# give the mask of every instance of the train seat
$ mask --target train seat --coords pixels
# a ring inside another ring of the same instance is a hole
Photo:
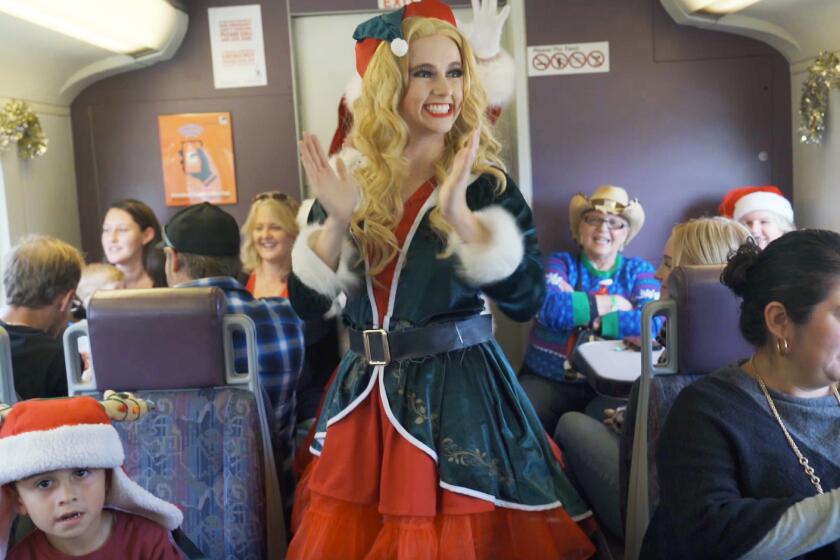
[[[2,327],[0,327],[0,403],[11,405],[18,401],[14,386],[14,381],[12,367],[11,348],[10,339],[7,331]]]
[[[739,300],[720,280],[723,265],[676,267],[669,278],[670,299],[651,303],[644,307],[642,322],[642,375],[631,393],[620,450],[620,480],[622,499],[622,509],[625,513],[625,559],[637,559],[643,536],[659,498],[655,457],[656,443],[670,408],[680,391],[701,377],[725,365],[749,356],[753,350],[739,332]],[[666,317],[667,361],[659,366],[653,362],[651,342],[656,333],[651,332],[651,319],[658,314]]]
[[[266,400],[258,382],[254,322],[243,315],[225,315],[226,299],[219,288],[179,288],[175,289],[100,291],[91,300],[87,321],[70,327],[64,336],[70,395],[107,389],[131,391],[157,404],[157,411],[136,422],[118,425],[126,452],[125,468],[133,479],[157,495],[182,507],[184,514],[183,532],[212,559],[282,559],[286,545],[284,520],[271,441]],[[248,373],[234,372],[231,334],[239,329],[248,339]],[[95,373],[94,379],[83,383],[78,362],[78,337],[88,335]]]

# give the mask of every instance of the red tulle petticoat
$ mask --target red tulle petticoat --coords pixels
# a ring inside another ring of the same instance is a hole
[[[292,522],[294,537],[288,552],[289,560],[355,560],[428,560],[587,559],[596,551],[585,533],[595,529],[591,516],[578,524],[561,508],[537,511],[498,507],[487,501],[439,488],[435,461],[398,434],[386,416],[377,391],[373,393],[344,419],[331,426],[321,455],[309,464],[298,484]]]
[[[293,539],[288,552],[289,560],[511,560],[586,559],[596,552],[586,533],[596,529],[591,516],[577,524],[561,507],[540,511],[498,507],[491,502],[443,489],[438,484],[437,465],[431,457],[400,436],[386,415],[378,391],[374,391],[344,418],[329,427],[321,455],[306,466],[297,488],[292,519]],[[435,179],[431,179],[414,192],[406,202],[403,216],[395,231],[398,243],[402,248],[410,227],[425,201],[435,189]],[[374,296],[379,314],[377,324],[383,324],[396,262],[395,258],[376,278]],[[557,460],[561,460],[559,451],[548,438]],[[296,461],[296,469],[306,465],[303,461]]]

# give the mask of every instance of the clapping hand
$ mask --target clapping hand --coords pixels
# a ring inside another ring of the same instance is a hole
[[[301,161],[303,165],[308,181],[314,192],[315,196],[331,218],[346,226],[350,222],[357,203],[359,189],[351,174],[342,160],[338,157],[335,172],[331,167],[318,139],[314,134],[304,132],[304,138],[299,143]]]
[[[469,23],[458,21],[458,27],[468,38],[477,58],[486,60],[494,57],[499,53],[503,27],[510,13],[511,7],[508,2],[497,14],[498,0],[484,0],[483,4],[480,0],[472,0],[473,20]]]
[[[445,217],[451,222],[455,222],[460,218],[464,218],[469,211],[466,200],[466,192],[471,171],[477,155],[479,142],[480,128],[476,127],[470,135],[467,145],[461,148],[455,155],[451,169],[444,182],[440,185],[438,199],[439,205]]]
[[[461,148],[456,154],[450,171],[439,188],[438,199],[439,208],[444,217],[452,226],[462,241],[466,243],[485,243],[491,234],[467,206],[466,194],[470,178],[470,174],[476,159],[479,144],[480,128],[476,127],[470,135],[467,145]]]

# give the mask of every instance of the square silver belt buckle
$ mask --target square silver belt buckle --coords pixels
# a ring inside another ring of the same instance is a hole
[[[388,333],[383,329],[363,330],[363,342],[366,360],[369,365],[386,365],[391,361],[389,344],[388,341]],[[382,360],[373,360],[371,354],[371,336],[376,334],[379,338],[382,350]]]

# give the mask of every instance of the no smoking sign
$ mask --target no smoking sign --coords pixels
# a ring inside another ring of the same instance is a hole
[[[609,57],[609,42],[592,42],[587,43],[535,46],[528,47],[529,76],[561,75],[570,74],[597,73],[609,72],[610,68]]]

